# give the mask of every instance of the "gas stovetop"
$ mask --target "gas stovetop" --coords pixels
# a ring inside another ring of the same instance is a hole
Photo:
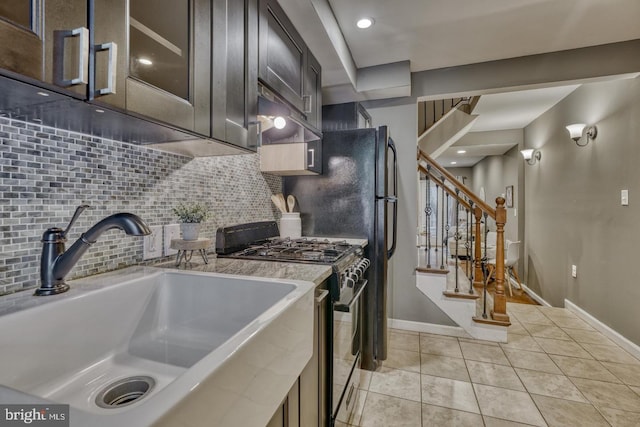
[[[336,241],[330,242],[329,240],[304,238],[296,239],[285,238],[285,239],[276,238],[259,242],[252,244],[247,248],[230,254],[218,255],[220,257],[272,261],[278,261],[319,264],[335,264],[352,254],[356,253],[358,246],[349,244],[345,241]]]

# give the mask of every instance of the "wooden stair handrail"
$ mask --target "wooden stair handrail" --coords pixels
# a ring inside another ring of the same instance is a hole
[[[496,210],[489,205],[483,200],[474,194],[471,190],[458,180],[449,172],[435,161],[427,154],[419,148],[417,157],[418,161],[423,160],[425,161],[435,169],[478,206],[493,219],[496,220]]]
[[[441,179],[434,175],[428,172],[428,170],[421,165],[418,165],[419,171],[425,174],[430,176],[431,180],[435,181],[437,185],[441,187],[451,196],[463,206],[466,210],[471,210],[471,205],[467,201],[463,199],[453,190],[447,186],[445,184]]]

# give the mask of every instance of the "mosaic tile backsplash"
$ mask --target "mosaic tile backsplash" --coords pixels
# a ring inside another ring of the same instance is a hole
[[[270,199],[271,194],[281,192],[281,178],[259,173],[259,155],[253,154],[193,159],[144,147],[4,118],[0,118],[1,155],[0,160],[0,295],[33,288],[39,284],[40,240],[43,232],[50,227],[66,227],[78,204],[87,203],[92,207],[85,211],[69,233],[68,246],[90,227],[104,217],[117,212],[130,212],[139,216],[150,226],[178,223],[170,209],[180,202],[200,201],[209,205],[213,215],[202,227],[201,236],[215,238],[215,231],[219,226],[275,219],[276,213]],[[117,229],[105,233],[86,253],[69,275],[69,279],[90,275],[142,263],[142,237],[130,237]]]

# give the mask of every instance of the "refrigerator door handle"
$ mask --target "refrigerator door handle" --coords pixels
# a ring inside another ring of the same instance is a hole
[[[398,208],[397,175],[397,154],[396,147],[392,139],[390,137],[388,140],[388,148],[390,148],[393,154],[393,174],[394,178],[393,191],[393,195],[385,198],[389,202],[394,204],[393,209],[393,229],[392,246],[388,250],[387,255],[387,259],[391,258],[395,252],[397,240],[397,228]]]

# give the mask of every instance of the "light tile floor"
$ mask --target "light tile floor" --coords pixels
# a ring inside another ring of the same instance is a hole
[[[640,426],[640,361],[625,351],[566,309],[509,303],[508,308],[512,323],[508,335],[508,343],[502,344],[400,330],[390,330],[388,358],[377,372],[366,372],[355,414],[348,426],[414,427],[439,426],[471,427],[567,426]]]

